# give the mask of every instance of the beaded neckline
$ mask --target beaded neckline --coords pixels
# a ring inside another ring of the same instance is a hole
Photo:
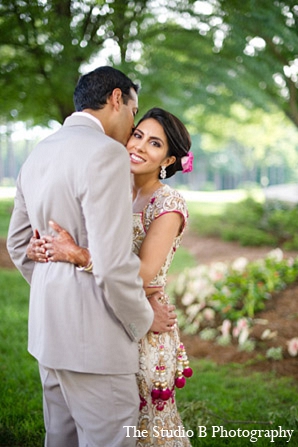
[[[154,191],[149,201],[145,206],[143,210],[139,212],[133,212],[133,215],[142,215],[144,210],[149,204],[153,204],[155,200],[156,196],[157,193],[162,189],[168,185],[164,184],[163,185],[159,187],[159,188]]]

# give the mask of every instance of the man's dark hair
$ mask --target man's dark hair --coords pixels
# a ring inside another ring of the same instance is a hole
[[[139,86],[131,81],[124,73],[110,66],[102,66],[80,77],[74,92],[74,103],[76,111],[81,111],[88,108],[94,110],[98,110],[103,108],[107,102],[107,100],[115,88],[121,89],[123,97],[124,104],[126,104],[131,97],[130,94],[131,87],[138,94]]]

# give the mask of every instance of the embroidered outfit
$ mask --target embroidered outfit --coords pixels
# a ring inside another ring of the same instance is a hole
[[[138,439],[136,447],[189,447],[190,443],[184,432],[183,426],[176,407],[175,396],[175,387],[181,388],[185,385],[185,377],[190,377],[192,371],[188,366],[188,360],[183,346],[180,342],[178,328],[173,331],[165,333],[155,333],[151,331],[139,342],[140,368],[137,377],[141,401],[138,430],[142,431],[146,430],[146,436]],[[179,235],[175,239],[166,259],[158,274],[151,282],[149,287],[166,286],[167,273],[176,250],[179,247],[186,224],[188,213],[184,198],[176,191],[167,185],[163,185],[154,194],[142,213],[134,213],[133,220],[133,252],[138,254],[149,227],[153,220],[166,213],[173,212],[180,213],[183,217],[183,225]],[[161,301],[165,303],[169,303],[168,295],[164,295]],[[179,436],[174,436],[173,430]]]

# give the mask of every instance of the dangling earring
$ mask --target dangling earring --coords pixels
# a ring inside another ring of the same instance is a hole
[[[166,167],[165,166],[161,166],[160,173],[160,175],[161,179],[165,179],[167,175],[166,171]]]

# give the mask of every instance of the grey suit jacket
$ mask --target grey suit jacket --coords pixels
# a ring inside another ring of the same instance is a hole
[[[153,311],[145,296],[139,275],[139,260],[132,252],[132,208],[130,188],[130,166],[128,154],[122,145],[104,134],[99,125],[87,117],[75,115],[69,117],[58,131],[38,144],[24,164],[18,177],[15,204],[9,228],[7,247],[13,261],[27,281],[31,284],[29,314],[29,333],[28,350],[42,365],[53,368],[92,373],[132,373],[138,371],[138,354],[137,341],[147,332],[153,321]],[[34,263],[25,256],[26,248],[35,227],[42,235],[51,232],[47,222],[52,218],[69,231],[79,245],[89,247],[93,262],[93,274],[78,271],[75,266],[67,263]]]

